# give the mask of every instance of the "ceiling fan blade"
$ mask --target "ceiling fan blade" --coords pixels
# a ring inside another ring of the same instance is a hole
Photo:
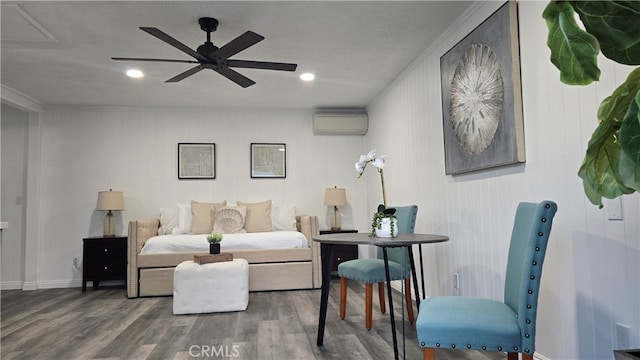
[[[226,77],[239,85],[244,88],[254,85],[255,83],[254,81],[239,73],[227,67],[223,67],[217,66],[210,64],[203,64],[202,67],[211,69]]]
[[[158,29],[153,27],[140,27],[140,29],[161,40],[176,48],[193,57],[201,62],[208,62],[209,60],[184,44],[169,35]]]
[[[171,79],[164,81],[168,83],[171,82],[178,82],[200,71],[204,69],[203,65],[198,65],[182,73],[177,75]]]
[[[239,36],[222,47],[213,53],[214,56],[219,58],[226,59],[255,44],[265,39],[264,37],[254,32],[250,31],[246,31],[245,33]]]
[[[200,63],[197,61],[189,60],[169,59],[165,59],[143,58],[132,58],[116,57],[112,57],[112,60],[121,61],[136,61],[157,62],[164,62],[185,63]]]
[[[234,60],[227,60],[228,66],[233,67],[245,68],[262,69],[272,70],[289,71],[295,71],[297,67],[297,64],[289,63],[264,62],[260,61]]]

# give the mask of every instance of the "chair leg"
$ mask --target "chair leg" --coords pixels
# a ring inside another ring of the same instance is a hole
[[[366,283],[365,286],[365,326],[368,331],[372,328],[372,300],[373,284],[371,283]]]
[[[344,320],[346,315],[346,308],[347,286],[347,279],[345,278],[340,278],[340,316],[341,320]]]
[[[406,278],[405,281],[405,296],[408,315],[409,320],[411,324],[413,324],[415,320],[412,303],[411,294],[411,278]]]
[[[426,347],[428,348],[423,348],[423,360],[434,360],[434,348],[430,348]]]
[[[510,352],[506,354],[508,355],[507,359],[510,360],[518,360],[519,358],[519,353]],[[533,354],[526,354],[522,353],[521,355],[521,359],[524,360],[533,360]]]
[[[380,310],[382,314],[385,314],[386,312],[385,297],[385,292],[384,283],[380,282],[379,284],[378,282],[378,290],[380,306]]]

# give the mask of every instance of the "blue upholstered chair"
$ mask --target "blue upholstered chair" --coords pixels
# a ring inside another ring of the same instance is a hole
[[[520,203],[517,209],[510,244],[505,278],[504,301],[485,299],[450,296],[429,298],[421,301],[418,318],[416,324],[418,341],[423,350],[423,360],[434,359],[434,348],[450,348],[507,352],[509,360],[518,359],[518,353],[522,354],[523,359],[532,360],[535,349],[535,339],[537,304],[543,262],[553,219],[558,206],[552,201],[544,201],[540,203]]]
[[[381,313],[385,314],[384,285],[386,280],[382,250],[378,247],[376,259],[357,259],[344,262],[338,265],[338,275],[340,279],[340,316],[343,321],[346,314],[347,278],[365,283],[365,328],[370,331],[372,324],[372,310],[373,284],[378,282],[378,289]],[[405,280],[405,295],[407,306],[408,317],[411,323],[415,322],[411,298],[411,271],[408,252],[406,248],[388,248],[387,253],[391,280]],[[413,233],[418,209],[416,205],[400,207],[391,207],[396,209],[398,233]]]

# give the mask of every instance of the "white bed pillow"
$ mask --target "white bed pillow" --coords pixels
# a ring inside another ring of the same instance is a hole
[[[296,211],[295,206],[289,205],[273,205],[271,210],[271,214],[273,231],[297,231],[296,215]]]
[[[177,223],[176,227],[172,230],[172,234],[188,234],[190,231],[191,221],[192,217],[191,212],[191,204],[176,204],[177,212]]]
[[[160,226],[158,230],[158,235],[172,234],[173,229],[177,226],[177,208],[160,208]]]

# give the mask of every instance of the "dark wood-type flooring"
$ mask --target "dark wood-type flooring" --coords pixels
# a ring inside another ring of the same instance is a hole
[[[347,309],[347,318],[343,321],[339,319],[339,281],[333,280],[330,295],[324,346],[316,346],[320,290],[280,291],[251,293],[247,311],[239,312],[173,316],[172,311],[172,297],[127,299],[124,288],[90,289],[83,293],[79,288],[53,289],[29,291],[11,290],[1,292],[1,339],[0,358],[4,360],[19,359],[253,359],[393,359],[392,339],[388,314],[380,314],[375,293],[373,327],[371,331],[364,330],[364,289],[360,284],[350,281]],[[506,359],[506,354],[500,353],[452,350],[436,350],[436,358],[444,360],[457,359],[485,360],[490,359]],[[421,350],[417,343],[414,325],[405,322],[405,336],[406,359],[421,359]],[[400,353],[402,359],[402,321],[400,309],[400,293],[394,296]]]

